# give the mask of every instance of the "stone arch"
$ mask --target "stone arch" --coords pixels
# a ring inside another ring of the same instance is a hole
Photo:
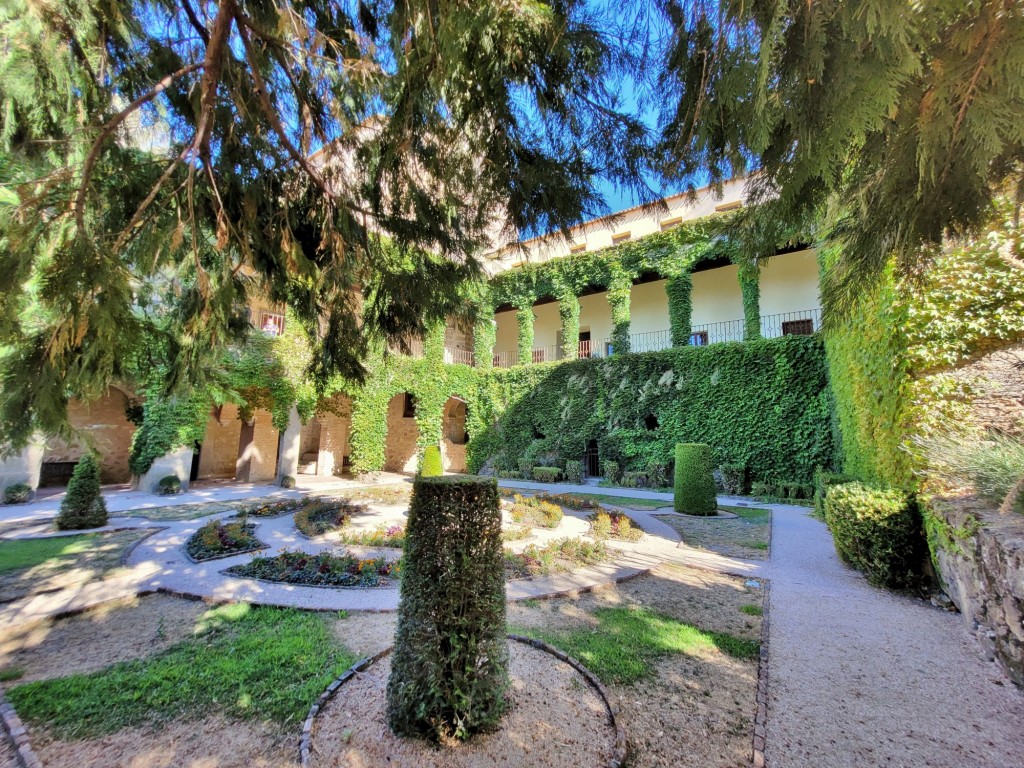
[[[410,392],[404,391],[389,398],[387,410],[387,428],[385,442],[385,470],[395,472],[416,472],[418,465],[419,451],[418,447],[419,429],[416,422],[416,409],[415,398]]]
[[[48,439],[41,472],[41,483],[51,485],[65,485],[75,464],[88,450],[95,450],[99,459],[101,482],[105,484],[129,482],[131,475],[128,464],[131,443],[136,427],[127,417],[127,410],[131,397],[127,391],[120,387],[112,386],[101,396],[89,401],[73,399],[68,403],[68,417],[72,427],[83,439],[67,441],[55,438]]]
[[[466,402],[463,398],[452,394],[445,403],[443,411],[442,434],[442,463],[445,470],[451,472],[466,472],[466,444],[468,440],[467,425],[468,407]]]

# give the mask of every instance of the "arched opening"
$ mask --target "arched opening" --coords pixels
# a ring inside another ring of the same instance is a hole
[[[415,418],[415,399],[409,392],[402,392],[392,397],[389,402],[387,413],[387,432],[385,442],[385,470],[395,472],[415,472],[418,464],[418,449],[417,444],[419,433]]]
[[[644,420],[645,428],[650,431],[656,430],[660,427],[657,417],[653,414],[648,414]]]
[[[584,454],[584,470],[587,477],[600,477],[600,466],[598,446],[597,441],[592,439],[587,442]]]
[[[442,434],[442,463],[445,470],[451,472],[466,472],[466,446],[469,436],[466,428],[468,412],[467,404],[463,399],[457,396],[452,396],[446,401],[443,413]]]

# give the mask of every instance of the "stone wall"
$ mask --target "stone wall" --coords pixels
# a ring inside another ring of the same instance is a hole
[[[348,439],[350,431],[350,416],[340,416],[334,413],[323,413],[318,416],[320,427],[320,437],[318,449],[317,474],[321,476],[342,475],[345,457],[348,453]]]
[[[1024,688],[1024,515],[1011,512],[1001,514],[980,500],[971,497],[936,500],[932,506],[947,536],[934,551],[943,584],[952,601],[960,610],[968,630],[976,634],[991,656],[1002,664],[1017,685]]]
[[[221,407],[213,409],[207,423],[206,431],[201,447],[199,463],[199,478],[235,478],[236,464],[238,456],[241,425],[237,405],[226,404]]]
[[[254,413],[252,440],[243,446],[239,443],[236,476],[240,481],[254,483],[272,483],[276,477],[278,448],[278,430],[273,426],[270,411],[258,410]]]
[[[68,416],[71,426],[83,434],[83,439],[70,443],[55,438],[48,440],[43,461],[76,461],[86,452],[90,441],[99,458],[101,482],[105,484],[130,482],[131,475],[128,465],[131,441],[136,427],[126,417],[127,395],[118,389],[110,388],[104,396],[89,402],[70,400],[68,407]]]
[[[16,455],[0,460],[0,491],[12,485],[23,484],[27,485],[34,489],[38,488],[41,462],[43,457],[44,450],[41,440],[28,446]]]
[[[416,472],[418,465],[417,441],[419,434],[415,418],[403,416],[405,393],[391,397],[388,405],[387,426],[387,433],[385,449],[385,470],[395,472]]]

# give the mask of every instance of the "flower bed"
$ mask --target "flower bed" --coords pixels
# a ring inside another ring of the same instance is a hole
[[[218,520],[212,520],[203,526],[188,539],[185,548],[189,557],[196,561],[203,561],[251,551],[265,546],[255,537],[255,525],[239,521],[225,524]]]
[[[535,527],[557,528],[563,518],[563,510],[557,505],[538,497],[524,497],[518,494],[513,497],[513,504],[510,510],[510,515],[514,523],[526,524]]]
[[[529,545],[520,553],[512,553],[506,549],[505,558],[506,578],[518,578],[570,571],[580,567],[597,564],[608,559],[608,551],[603,542],[592,542],[579,538],[563,538],[540,547],[536,545]]]
[[[521,524],[518,524],[503,528],[502,535],[502,540],[506,542],[522,540],[528,538],[532,535],[532,529],[529,525]]]
[[[295,512],[294,519],[296,527],[304,534],[312,537],[343,528],[350,520],[353,514],[366,511],[364,507],[352,503],[344,499],[320,499],[303,505]]]
[[[329,552],[312,555],[299,551],[288,551],[273,557],[257,557],[247,564],[235,566],[225,571],[232,575],[260,579],[273,582],[314,586],[353,587],[376,587],[391,586],[398,579],[402,561],[390,561],[383,557],[372,559],[360,559],[344,551],[339,554],[333,554]]]
[[[342,529],[339,538],[343,543],[355,545],[383,547],[404,548],[406,535],[406,530],[403,525],[395,524],[388,526],[381,524],[370,530],[359,531]]]
[[[643,531],[624,513],[614,510],[599,509],[588,516],[591,525],[590,534],[596,539],[601,540],[609,538],[632,542],[639,541],[643,536]]]
[[[240,507],[237,513],[239,517],[273,517],[293,512],[312,500],[307,498],[300,498],[274,501],[269,499],[260,501],[252,505]]]

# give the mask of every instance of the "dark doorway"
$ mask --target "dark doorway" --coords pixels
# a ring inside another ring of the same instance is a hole
[[[590,440],[587,444],[584,456],[584,467],[586,476],[591,477],[596,477],[600,476],[600,466],[598,448],[596,440]]]
[[[197,442],[194,446],[190,471],[190,481],[198,480],[200,467],[200,459],[202,444]]]

